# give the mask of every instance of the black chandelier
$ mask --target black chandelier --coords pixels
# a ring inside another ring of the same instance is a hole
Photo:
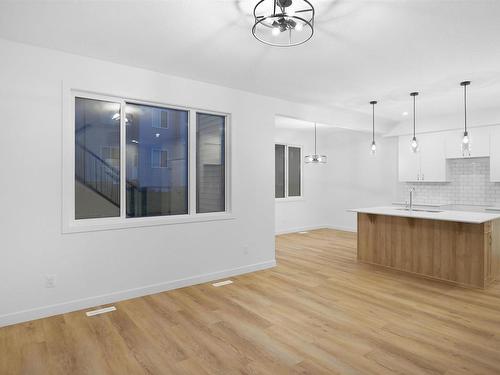
[[[256,5],[254,9],[254,15],[255,21],[252,29],[252,33],[257,40],[269,45],[283,47],[297,46],[306,42],[314,35],[314,17],[315,13],[314,8],[308,0],[260,0]]]

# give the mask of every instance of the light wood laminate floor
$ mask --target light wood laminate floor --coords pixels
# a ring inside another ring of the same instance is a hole
[[[500,286],[496,284],[486,291],[464,289],[358,263],[355,259],[356,238],[354,234],[330,230],[319,230],[303,234],[290,234],[277,237],[277,268],[236,277],[233,284],[217,288],[204,284],[117,303],[117,311],[89,318],[82,311],[21,324],[0,329],[0,374],[92,374],[406,374],[500,374]]]

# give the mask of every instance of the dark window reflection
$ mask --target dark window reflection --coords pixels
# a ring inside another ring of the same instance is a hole
[[[297,147],[288,146],[288,196],[291,197],[301,196],[301,149]]]
[[[197,147],[196,158],[196,179],[197,213],[220,212],[225,211],[225,116],[197,113],[196,136],[196,143]]]
[[[285,145],[275,145],[275,198],[284,198],[285,196]]]
[[[76,97],[75,102],[75,219],[84,219],[120,216],[120,104],[111,102]]]
[[[127,217],[137,217],[188,214],[188,112],[179,110],[143,105],[126,103],[126,165]]]

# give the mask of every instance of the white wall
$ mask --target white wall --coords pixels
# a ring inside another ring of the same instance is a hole
[[[303,164],[303,175],[302,179],[303,197],[298,199],[286,200],[276,200],[275,207],[275,229],[278,234],[283,233],[294,232],[323,227],[327,226],[327,218],[324,203],[328,176],[327,165],[319,165]],[[302,146],[303,156],[314,152],[314,132],[312,128],[308,130],[301,130],[281,128],[277,128],[275,134],[275,143],[281,143]]]
[[[377,138],[378,149],[376,155],[370,153],[371,134],[364,132],[327,128],[318,128],[318,152],[327,155],[329,163],[317,165],[305,164],[303,168],[304,174],[303,179],[304,199],[296,201],[276,201],[275,221],[276,233],[283,233],[325,227],[352,231],[356,231],[356,214],[346,211],[352,208],[391,204],[397,198],[397,138]],[[311,153],[314,149],[313,130],[298,130],[277,128],[274,141],[279,142],[303,145],[304,154]]]
[[[274,141],[274,116],[280,114],[334,124],[347,117],[345,112],[299,104],[102,61],[6,41],[0,39],[0,107],[2,115],[2,134],[0,148],[2,187],[0,191],[0,223],[2,243],[0,250],[0,326],[210,280],[274,265]],[[69,125],[62,119],[63,85],[99,93],[231,113],[232,138],[232,220],[180,224],[105,231],[62,234],[62,170],[62,129]],[[325,149],[330,161],[327,166],[305,166],[304,177],[312,182],[304,185],[305,201],[279,208],[277,230],[329,224],[339,227],[352,227],[354,217],[343,209],[386,200],[388,193],[382,186],[390,171],[370,158],[365,135],[361,138],[348,133],[344,143]],[[45,288],[45,275],[57,275],[56,288]],[[312,133],[302,137],[305,152],[312,149]]]
[[[226,88],[41,48],[0,40],[0,102],[2,117],[2,136],[0,140],[0,173],[2,177],[0,226],[2,243],[0,250],[0,325],[8,324],[136,296],[274,265],[274,167],[272,162],[274,153],[274,116],[277,111],[298,116],[304,113],[320,113],[318,120],[328,123],[333,112]],[[233,220],[181,224],[107,231],[61,234],[61,189],[62,127],[69,125],[62,121],[62,83],[107,94],[231,113],[232,143]],[[48,274],[57,274],[57,286],[51,290],[44,287],[44,277]]]
[[[377,137],[377,153],[373,156],[370,151],[371,135],[365,132],[343,131],[328,134],[328,140],[327,155],[329,159],[329,171],[328,190],[326,196],[328,200],[328,224],[333,228],[356,231],[356,213],[348,212],[347,209],[392,204],[397,194],[397,140],[393,138],[383,138]]]

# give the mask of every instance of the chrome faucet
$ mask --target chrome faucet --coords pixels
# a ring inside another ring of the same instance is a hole
[[[415,192],[415,187],[411,187],[409,190],[409,203],[407,204],[407,208],[411,211],[413,208],[413,196]]]

